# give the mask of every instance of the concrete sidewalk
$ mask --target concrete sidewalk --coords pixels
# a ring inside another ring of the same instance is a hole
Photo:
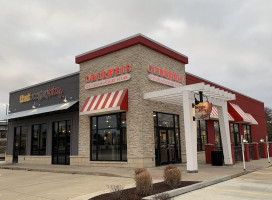
[[[10,164],[0,163],[0,169],[22,170],[33,171],[46,172],[61,173],[72,174],[91,175],[111,177],[119,177],[131,179],[134,175],[135,168],[105,167],[78,166],[52,165],[23,164]],[[214,166],[203,164],[199,164],[199,173],[186,173],[186,163],[175,165],[180,169],[182,173],[182,180],[187,181],[219,182],[226,180],[226,176],[229,178],[244,174],[243,163],[241,162],[233,166]],[[246,172],[251,172],[259,169],[264,168],[271,166],[266,159],[263,159],[251,161],[246,163]],[[147,168],[153,178],[153,182],[158,182],[163,180],[163,170],[165,166]],[[103,193],[108,191],[98,191],[95,193],[76,198],[77,199],[87,199],[94,195]],[[126,187],[133,187],[133,185],[130,185]],[[99,178],[97,180],[99,183]]]

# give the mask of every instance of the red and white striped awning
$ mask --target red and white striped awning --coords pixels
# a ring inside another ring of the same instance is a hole
[[[218,120],[219,119],[218,114],[217,107],[213,106],[212,109],[211,113],[210,114],[210,119],[213,119]],[[233,117],[228,113],[228,120],[230,121],[234,121]]]
[[[228,104],[228,109],[230,113],[233,117],[235,122],[246,123],[254,125],[257,125],[258,123],[251,114],[247,113],[244,112],[238,105],[231,103]]]
[[[107,113],[119,111],[127,111],[128,109],[128,90],[126,89],[122,90],[99,95],[95,96],[88,97],[80,111],[80,115],[93,115],[99,113]]]

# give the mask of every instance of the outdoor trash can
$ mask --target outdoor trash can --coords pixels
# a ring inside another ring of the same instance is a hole
[[[217,166],[223,166],[223,150],[213,150],[212,152],[211,150],[211,155],[212,165]]]

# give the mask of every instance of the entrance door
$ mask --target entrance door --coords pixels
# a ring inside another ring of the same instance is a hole
[[[53,125],[53,140],[52,145],[53,143],[52,160],[52,164],[70,165],[70,139],[71,129],[71,125],[70,121],[61,121],[59,122],[54,122]]]
[[[162,165],[178,162],[177,161],[177,156],[178,148],[175,141],[175,131],[170,129],[160,129],[159,132],[159,163],[157,164]]]
[[[27,132],[27,127],[16,127],[14,130],[14,140],[13,157],[13,161],[14,163],[18,163],[18,155],[24,155],[26,154],[26,150]]]

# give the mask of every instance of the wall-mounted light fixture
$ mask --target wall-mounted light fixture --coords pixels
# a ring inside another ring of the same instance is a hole
[[[69,96],[65,95],[63,101],[64,102],[66,103],[70,100],[72,100],[72,97],[67,97]]]
[[[37,109],[35,108],[40,106],[40,104],[36,102],[35,102],[34,103],[32,107],[32,109]]]

